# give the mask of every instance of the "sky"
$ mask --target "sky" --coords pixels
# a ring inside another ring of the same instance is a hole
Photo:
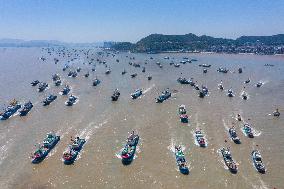
[[[167,34],[180,34],[193,33],[197,35],[209,35],[214,37],[235,38],[244,35],[265,35],[284,34],[284,0],[0,0],[0,38],[12,38],[30,40],[58,40],[68,42],[90,42],[113,41],[125,41],[136,42],[140,39],[152,33]]]

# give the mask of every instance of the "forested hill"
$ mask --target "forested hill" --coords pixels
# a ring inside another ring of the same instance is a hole
[[[200,36],[190,33],[183,35],[170,35],[156,34],[152,34],[142,39],[136,43],[122,42],[114,43],[112,46],[113,49],[118,50],[129,50],[135,52],[154,52],[177,51],[204,51],[225,52],[229,52],[233,53],[245,51],[245,52],[249,51],[248,53],[259,51],[264,54],[272,54],[272,48],[279,46],[284,46],[284,34],[281,34],[269,36],[242,36],[236,39],[217,38],[204,35]],[[249,47],[249,49],[244,49],[244,47]],[[254,49],[254,47],[259,49]],[[267,53],[264,51],[268,51]],[[281,54],[281,52],[277,52]]]

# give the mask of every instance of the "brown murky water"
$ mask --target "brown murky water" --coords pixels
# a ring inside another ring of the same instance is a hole
[[[284,143],[283,116],[276,118],[270,115],[277,106],[284,114],[284,58],[279,56],[229,55],[205,54],[157,54],[153,55],[120,53],[113,58],[112,56],[99,58],[106,61],[112,71],[110,75],[105,75],[106,67],[97,63],[96,72],[92,72],[86,56],[81,51],[79,58],[70,63],[71,68],[83,67],[77,78],[69,78],[62,68],[72,57],[59,57],[59,63],[55,65],[53,59],[57,54],[48,55],[46,50],[35,48],[1,48],[0,53],[0,101],[3,108],[13,97],[23,102],[30,100],[34,103],[34,108],[26,117],[14,116],[8,120],[0,122],[0,188],[150,188],[204,188],[219,189],[284,188]],[[61,136],[61,140],[44,161],[37,165],[31,164],[30,154],[35,149],[34,145],[42,141],[46,133],[52,130]],[[118,156],[128,134],[132,130],[136,130],[141,137],[135,159],[130,165],[124,166]],[[73,135],[84,136],[88,140],[74,165],[64,165],[61,158],[64,151]],[[63,104],[68,99],[58,94],[63,86],[55,87],[51,79],[51,74],[59,73],[65,83],[71,84],[73,94],[79,97],[79,102],[70,108]],[[185,148],[185,153],[190,169],[190,175],[179,174],[171,148],[178,143]],[[223,146],[230,146],[233,157],[238,164],[238,174],[232,174],[224,168],[222,158],[218,151]],[[198,97],[198,93],[191,86],[178,84],[176,80],[181,74],[187,78],[193,77],[201,87],[202,83],[209,87],[209,95],[202,99]],[[260,150],[267,168],[267,174],[259,174],[252,165],[250,154],[255,147]],[[234,119],[238,113],[253,126],[257,135],[254,139],[247,138],[241,131],[242,123]],[[193,133],[198,128],[203,129],[209,145],[202,149],[195,144]],[[179,104],[185,104],[190,118],[189,124],[180,123],[177,112]],[[156,104],[155,99],[165,87],[174,92],[173,97],[161,104]],[[39,94],[29,83],[36,79],[50,83],[49,89]],[[242,144],[238,145],[229,140],[227,128],[235,125]],[[184,57],[195,58],[199,61],[183,65],[179,69],[169,65],[170,61],[180,62]],[[49,107],[43,107],[41,103],[44,97],[50,93],[57,94],[58,98]],[[222,79],[225,89],[232,88],[235,94],[233,98],[226,97],[226,92],[217,89],[217,85]],[[130,95],[137,88],[143,88],[144,94],[136,100],[131,100]],[[110,97],[115,88],[120,89],[121,95],[117,102],[111,102]],[[129,60],[146,66],[146,73],[142,73],[142,69],[128,65]],[[226,74],[221,74],[216,71],[219,66],[225,66],[232,71]],[[213,64],[206,75],[198,64]],[[244,86],[250,97],[245,102],[240,96]],[[96,75],[103,82],[94,88],[91,82]],[[95,49],[90,52],[89,59],[98,57]],[[256,89],[255,84],[259,81],[265,82],[262,87]],[[252,83],[246,84],[242,83],[250,76]],[[243,67],[243,74],[237,73],[238,67]],[[146,80],[149,73],[154,77],[151,81]],[[38,59],[42,56],[47,57],[45,63]],[[89,79],[83,76],[88,70],[90,71]],[[129,75],[136,72],[138,76],[132,79]],[[163,69],[155,65],[157,61],[161,62]],[[124,67],[129,73],[120,75]],[[264,67],[266,63],[276,65],[273,67]],[[130,60],[127,56],[134,56],[136,60]],[[169,56],[170,60],[163,59],[164,56]],[[115,59],[121,60],[118,64]],[[148,64],[144,65],[146,59]]]

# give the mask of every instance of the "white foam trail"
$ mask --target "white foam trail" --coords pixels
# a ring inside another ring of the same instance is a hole
[[[250,95],[244,91],[243,91],[239,93],[239,97],[243,99],[243,96],[241,95],[246,94],[247,98],[246,100],[250,99]]]
[[[222,119],[224,128],[227,130],[225,131],[229,131],[229,128],[224,119]]]
[[[12,144],[12,139],[8,139],[10,140],[6,141],[6,144],[2,145],[0,148],[0,166],[7,157],[8,155],[8,150],[9,148]]]
[[[222,163],[223,164],[223,168],[226,170],[230,170],[229,169],[226,165],[224,161],[222,156],[221,149],[217,149],[217,151],[216,151],[219,157],[220,155],[222,159],[218,158],[218,162]]]
[[[100,128],[107,123],[108,123],[108,120],[106,120],[102,122],[97,125],[96,126],[94,122],[90,122],[87,127],[82,130],[78,135],[80,138],[85,138],[86,141],[94,134],[95,130]]]
[[[142,94],[145,94],[155,87],[155,84],[154,84],[148,88],[142,92],[144,93]]]
[[[253,135],[258,137],[259,136],[263,133],[262,132],[257,130],[252,127],[251,128]],[[245,133],[243,125],[241,128],[241,130],[245,136],[249,136]]]

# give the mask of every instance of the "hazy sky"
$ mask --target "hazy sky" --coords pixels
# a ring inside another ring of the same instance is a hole
[[[66,0],[0,0],[0,38],[39,39],[51,39],[60,40],[68,42],[90,42],[111,40],[118,41],[129,41],[134,42],[152,33],[173,34],[177,34],[194,33],[198,35],[204,34],[219,37],[235,38],[241,35],[269,35],[273,34],[284,33],[284,0],[174,0]]]

